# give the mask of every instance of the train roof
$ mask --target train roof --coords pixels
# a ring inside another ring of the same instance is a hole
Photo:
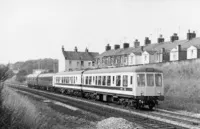
[[[37,77],[51,77],[55,75],[55,73],[44,73],[42,74],[41,74]]]
[[[75,75],[80,74],[84,71],[82,70],[80,71],[75,71],[63,72],[56,73],[55,75]]]
[[[84,74],[89,74],[104,73],[116,73],[131,72],[162,72],[162,71],[156,68],[151,67],[139,66],[130,66],[126,67],[122,67],[114,68],[110,68],[98,69],[85,71]]]
[[[26,76],[28,77],[36,77],[40,74],[30,74],[28,75]]]

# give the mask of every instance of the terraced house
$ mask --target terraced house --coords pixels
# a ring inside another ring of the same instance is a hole
[[[62,47],[62,52],[64,56],[65,60],[65,71],[70,71],[79,70],[88,69],[88,68],[90,69],[95,68],[95,57],[99,55],[99,53],[95,52],[89,52],[89,51],[86,47],[85,52],[82,52],[78,51],[77,47],[75,47],[74,51],[66,51],[65,52],[64,47]]]
[[[129,43],[123,43],[123,47],[121,48],[120,49],[120,45],[114,45],[114,49],[111,49],[111,46],[108,44],[105,48],[105,52],[96,57],[96,61],[97,67],[101,68],[104,67],[114,67],[132,65],[139,65],[155,63],[174,61],[177,61],[191,59],[200,58],[200,37],[196,38],[196,34],[197,33],[188,31],[187,35],[185,40],[179,40],[179,36],[175,33],[171,36],[170,37],[170,41],[165,42],[165,40],[162,36],[162,35],[157,39],[157,43],[155,43],[151,44],[151,41],[147,36],[144,41],[144,46],[140,46],[140,42],[137,40],[135,40],[132,47],[129,46]]]

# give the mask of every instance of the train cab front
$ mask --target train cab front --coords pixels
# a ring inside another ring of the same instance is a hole
[[[164,99],[164,94],[163,77],[163,73],[154,71],[150,72],[148,71],[144,71],[146,72],[141,72],[137,73],[137,80],[136,91],[136,95],[140,103],[142,102],[143,105],[147,105],[152,109],[157,103],[158,105],[158,101],[163,101]]]

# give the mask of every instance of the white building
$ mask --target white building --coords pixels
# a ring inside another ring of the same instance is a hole
[[[142,60],[142,64],[144,64],[155,63],[155,55],[153,55],[157,52],[155,51],[144,51],[142,54],[142,58],[141,56]]]
[[[187,59],[192,59],[199,58],[200,50],[199,51],[200,46],[190,46],[187,50]]]
[[[141,55],[141,53],[137,52],[132,52],[132,54],[131,52],[129,56],[128,54],[128,65],[135,65],[142,64]]]
[[[63,46],[62,51],[65,58],[65,71],[84,70],[82,69],[93,68],[95,67],[95,57],[99,55],[99,53],[95,52],[89,52],[87,48],[86,48],[85,52],[79,52],[76,46],[74,50],[75,51],[65,51]]]
[[[177,46],[172,49],[171,48],[170,55],[170,61],[172,61],[185,60],[187,57],[187,52],[184,47],[184,49],[181,48],[181,45],[177,45]]]

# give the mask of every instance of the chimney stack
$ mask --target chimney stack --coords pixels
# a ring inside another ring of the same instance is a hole
[[[75,47],[74,51],[77,52],[78,50],[76,46]]]
[[[195,31],[193,31],[192,36],[192,38],[196,38],[196,34]]]
[[[196,38],[196,34],[194,30],[192,34],[189,29],[187,35],[187,40],[192,40],[190,39]]]
[[[140,43],[137,38],[134,42],[134,47],[136,48],[140,46]]]
[[[144,49],[144,46],[141,46],[141,50],[143,53]]]
[[[114,44],[114,49],[116,50],[120,48],[120,45],[116,44],[115,46]]]
[[[89,52],[89,51],[86,46],[85,52]]]
[[[145,46],[149,45],[150,43],[151,45],[151,40],[147,37],[145,37],[145,41],[143,42],[145,42]]]
[[[179,53],[181,50],[181,45],[179,43],[178,48]]]
[[[62,46],[62,52],[64,52],[64,46]]]
[[[177,34],[178,33],[174,33],[170,38],[170,41],[173,42],[176,40],[179,40],[179,38]]]
[[[161,34],[160,37],[158,39],[158,43],[160,43],[164,42],[164,39]]]
[[[106,52],[107,51],[111,50],[111,47],[108,43],[107,46],[105,48]]]
[[[129,48],[129,43],[124,43],[123,46],[124,49]]]

